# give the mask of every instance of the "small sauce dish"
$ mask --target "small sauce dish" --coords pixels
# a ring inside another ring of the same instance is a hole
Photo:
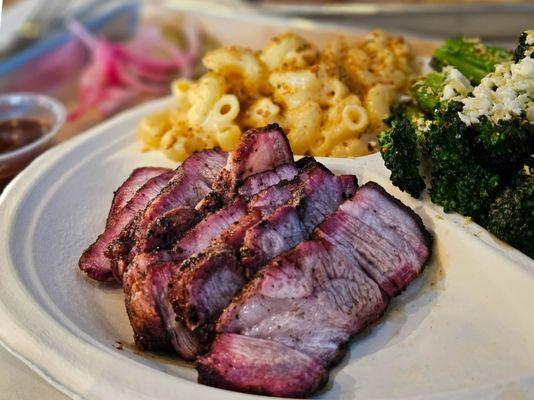
[[[49,147],[54,137],[65,122],[66,114],[65,107],[55,99],[41,94],[20,92],[0,95],[0,180],[11,178],[19,172],[41,153]]]

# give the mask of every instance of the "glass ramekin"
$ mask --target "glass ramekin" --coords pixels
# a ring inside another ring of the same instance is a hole
[[[16,93],[0,94],[0,121],[15,119],[36,119],[46,124],[49,128],[40,138],[24,146],[10,152],[0,154],[0,179],[7,179],[14,176],[31,162],[36,157],[49,147],[53,139],[65,121],[66,115],[65,107],[58,101],[48,96],[35,93],[20,92]]]

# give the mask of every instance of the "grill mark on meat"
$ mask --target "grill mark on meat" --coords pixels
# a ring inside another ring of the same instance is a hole
[[[84,251],[79,261],[79,268],[86,273],[89,277],[98,281],[112,281],[113,277],[110,260],[105,255],[106,248],[111,243],[120,235],[122,229],[127,227],[138,211],[144,208],[176,174],[174,171],[169,171],[150,179],[137,191],[123,208],[114,216],[112,225],[111,223],[90,247]]]
[[[417,214],[387,193],[377,183],[368,183],[362,187],[334,213],[316,228],[311,240],[302,242],[295,248],[273,260],[256,275],[226,309],[218,321],[216,330],[223,336],[230,334],[247,336],[252,340],[267,340],[284,345],[309,356],[326,369],[340,360],[351,337],[379,318],[384,313],[390,297],[404,289],[419,274],[430,256],[431,237]],[[212,346],[211,352],[198,360],[199,382],[207,381],[216,384],[228,385],[237,390],[254,393],[267,381],[261,380],[253,387],[248,386],[228,370],[237,352],[247,352],[253,341],[244,343],[239,349]],[[264,352],[257,356],[267,361],[259,367],[249,360],[242,360],[239,366],[243,370],[257,368],[256,375],[268,376],[272,373],[270,365],[275,362],[279,354]],[[365,244],[375,248],[386,248],[370,262],[359,257],[357,252],[347,251],[347,247],[359,248]],[[303,383],[298,389],[309,394],[318,388],[317,381]],[[394,258],[378,259],[395,250],[399,253]],[[209,381],[214,370],[219,374],[216,380]],[[272,392],[276,396],[282,395],[284,387]],[[371,225],[377,234],[368,234]]]

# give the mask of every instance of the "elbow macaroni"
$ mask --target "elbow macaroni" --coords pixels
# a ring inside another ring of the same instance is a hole
[[[400,38],[391,37],[381,31],[373,31],[359,44],[349,44],[342,38],[334,40],[321,51],[297,35],[287,34],[273,38],[261,53],[240,47],[224,47],[206,54],[202,62],[209,71],[195,81],[178,79],[170,86],[175,102],[172,108],[147,117],[139,125],[139,135],[146,149],[159,149],[171,159],[181,161],[196,150],[218,146],[227,151],[234,149],[244,130],[276,122],[283,127],[295,153],[343,157],[367,154],[373,149],[367,145],[383,127],[383,119],[389,116],[391,105],[407,88],[415,73],[412,53],[408,45]]]

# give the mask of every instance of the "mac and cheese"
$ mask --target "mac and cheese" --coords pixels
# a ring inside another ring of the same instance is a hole
[[[147,117],[140,124],[139,135],[147,149],[160,149],[171,159],[180,161],[196,150],[218,146],[228,152],[238,144],[241,133],[247,129],[277,122],[283,127],[295,153],[304,155],[345,157],[367,154],[373,150],[369,144],[383,127],[383,121],[389,114],[391,106],[409,85],[415,74],[412,51],[402,38],[392,37],[381,31],[373,31],[366,36],[364,42],[351,44],[342,38],[335,39],[321,51],[297,35],[286,34],[273,38],[261,52],[235,46],[220,48],[207,54],[202,61],[208,72],[195,81],[177,80],[171,85],[175,101],[172,108]]]

